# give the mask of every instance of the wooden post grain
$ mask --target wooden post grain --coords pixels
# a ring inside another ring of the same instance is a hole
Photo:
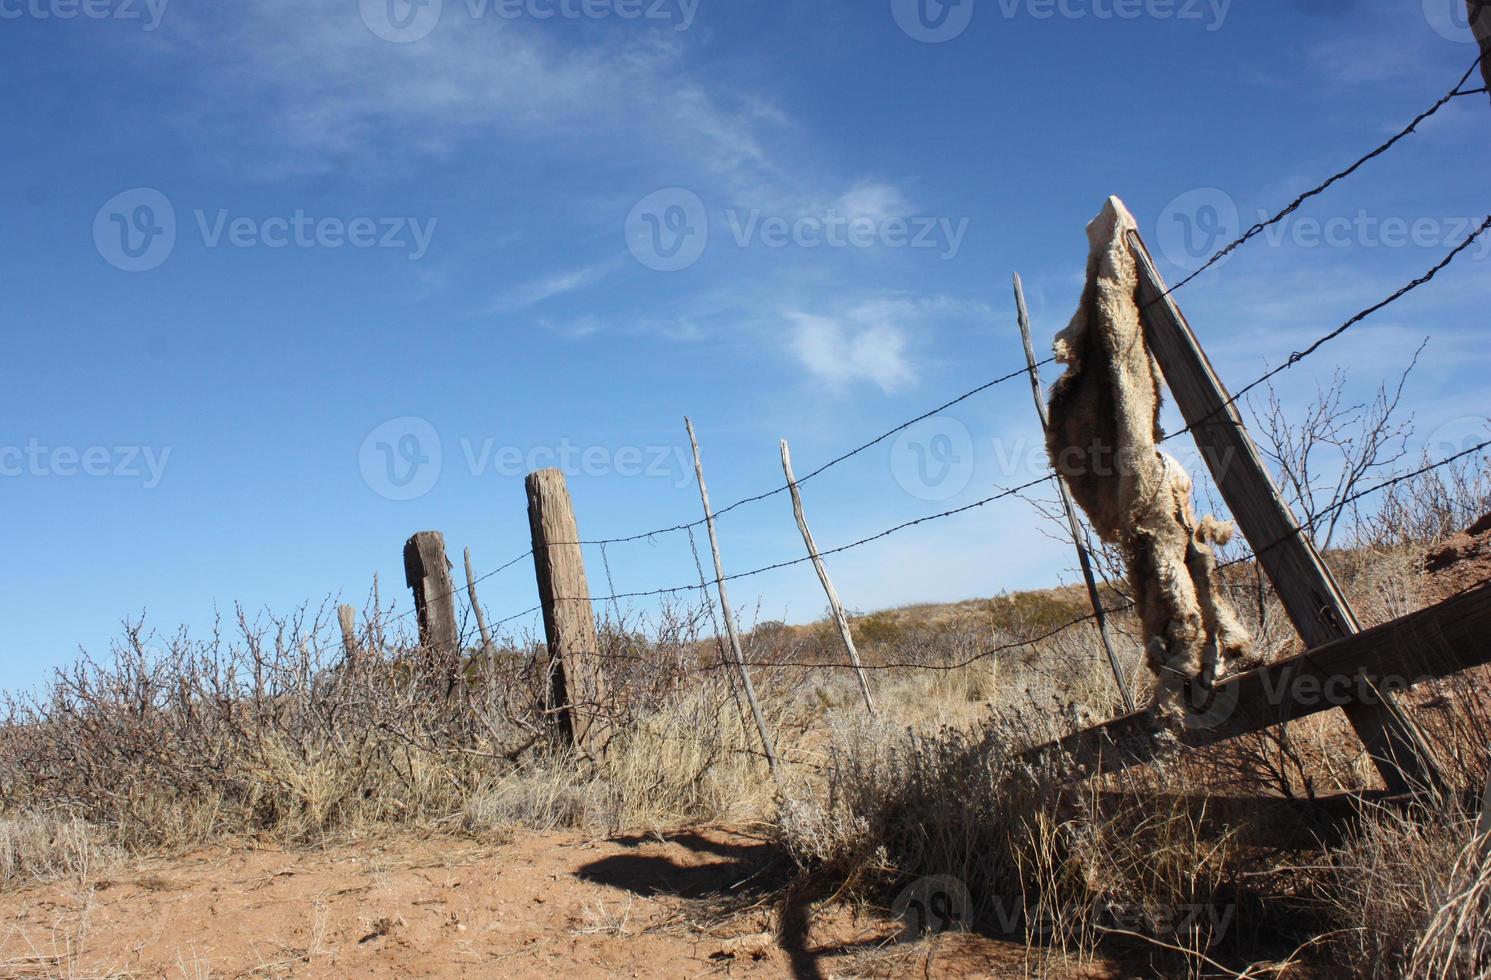
[[[526,487],[535,568],[548,645],[549,667],[549,701],[559,726],[575,747],[594,758],[604,747],[610,730],[604,719],[605,683],[599,660],[599,641],[576,518],[563,471],[547,468],[527,476]]]
[[[447,696],[455,691],[460,671],[460,643],[455,607],[455,591],[446,554],[443,534],[435,531],[419,532],[409,539],[403,551],[407,584],[413,591],[420,641],[429,665],[437,671],[437,677],[445,684]]]
[[[1272,582],[1282,604],[1308,649],[1359,633],[1360,625],[1341,589],[1277,489],[1235,406],[1155,267],[1151,255],[1137,231],[1128,232],[1139,273],[1138,296],[1147,342],[1225,502]],[[1445,785],[1426,743],[1388,691],[1378,698],[1347,703],[1342,707],[1390,792],[1440,790]]]
[[[356,631],[356,612],[353,606],[343,604],[338,607],[338,616],[345,659],[349,662],[357,658],[358,646]]]
[[[732,608],[730,604],[714,520],[704,476],[699,448],[691,420],[684,418],[693,453],[696,476],[712,551],[719,596],[733,658],[761,740],[764,753],[773,776],[779,778],[776,753],[748,671],[744,659]]]
[[[1127,680],[1108,629],[1107,616],[1092,567],[1088,545],[1072,498],[1064,480],[1058,479],[1056,483],[1062,503],[1068,527],[1079,561],[1100,637],[1108,660],[1127,712],[1132,714],[1136,709]],[[1015,273],[1013,283],[1017,307],[1018,321],[1028,366],[1031,386],[1044,437],[1050,425],[1048,408],[1044,396],[1032,342],[1028,313],[1021,277]]]
[[[792,467],[789,444],[784,438],[780,444],[782,463],[790,493],[796,521],[815,569],[829,601],[831,612],[850,661],[856,672],[867,708],[872,715],[877,713],[866,675],[853,640],[849,621],[839,597],[817,548],[806,519],[799,489]]]

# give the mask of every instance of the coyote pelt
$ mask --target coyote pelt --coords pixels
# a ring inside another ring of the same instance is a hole
[[[1081,305],[1070,325],[1055,338],[1055,353],[1068,369],[1055,384],[1050,399],[1051,426],[1046,439],[1051,460],[1103,540],[1121,548],[1141,616],[1149,664],[1158,679],[1154,711],[1169,722],[1181,717],[1183,696],[1192,679],[1212,680],[1220,657],[1230,660],[1247,653],[1252,643],[1220,588],[1212,545],[1227,543],[1232,526],[1208,516],[1198,519],[1191,505],[1192,482],[1179,462],[1159,449],[1160,378],[1144,339],[1136,297],[1137,268],[1125,235],[1136,223],[1118,198],[1113,198],[1087,229],[1091,248]]]

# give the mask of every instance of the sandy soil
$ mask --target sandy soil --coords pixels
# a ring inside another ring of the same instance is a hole
[[[1023,947],[975,936],[949,935],[913,944],[899,944],[897,922],[785,890],[786,860],[765,842],[735,833],[703,830],[670,837],[590,840],[574,835],[521,835],[507,844],[486,843],[466,837],[404,838],[348,843],[310,852],[271,847],[215,850],[109,870],[88,880],[38,885],[0,895],[0,977],[458,977],[650,977],[1021,976],[1030,965]]]

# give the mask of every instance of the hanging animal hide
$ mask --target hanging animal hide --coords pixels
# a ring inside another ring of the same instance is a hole
[[[1183,713],[1182,695],[1196,679],[1208,685],[1215,676],[1219,657],[1231,660],[1248,653],[1252,643],[1219,585],[1213,546],[1229,541],[1233,527],[1208,515],[1198,520],[1191,504],[1192,482],[1179,462],[1159,449],[1160,375],[1146,344],[1136,297],[1137,267],[1126,236],[1136,222],[1119,199],[1111,197],[1101,214],[1088,226],[1090,253],[1082,304],[1068,327],[1055,338],[1055,353],[1068,368],[1052,389],[1047,440],[1050,459],[1101,538],[1121,549],[1141,616],[1150,668],[1157,676],[1156,713],[1174,721]]]

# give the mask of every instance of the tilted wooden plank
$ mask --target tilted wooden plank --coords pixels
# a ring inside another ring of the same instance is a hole
[[[1148,345],[1231,514],[1252,547],[1307,648],[1318,647],[1361,629],[1342,591],[1278,491],[1238,411],[1170,293],[1139,234],[1129,233],[1139,272],[1138,294]],[[1390,791],[1396,792],[1444,785],[1426,746],[1389,693],[1372,701],[1341,704]]]
[[[1491,583],[1484,584],[1439,604],[1387,624],[1328,643],[1295,657],[1228,678],[1217,685],[1209,702],[1190,715],[1177,741],[1195,749],[1350,703],[1367,705],[1417,684],[1491,662]],[[1155,719],[1141,711],[1083,731],[1031,751],[1031,758],[1067,755],[1102,771],[1115,771],[1151,760],[1172,742],[1155,736]]]

